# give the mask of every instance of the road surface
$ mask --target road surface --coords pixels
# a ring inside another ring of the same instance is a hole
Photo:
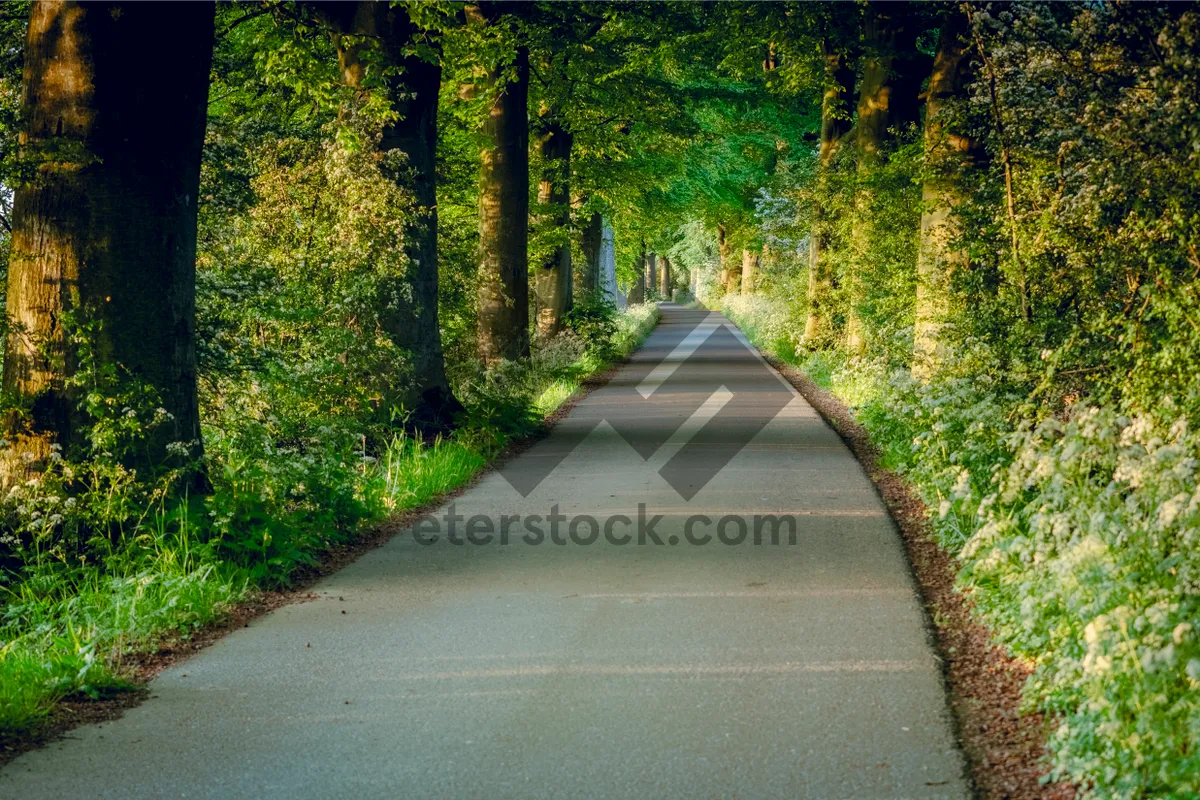
[[[667,304],[661,325],[608,386],[587,396],[549,436],[454,501],[454,521],[439,514],[316,585],[317,600],[284,607],[239,630],[153,681],[153,698],[113,722],[76,729],[66,740],[20,757],[0,772],[0,797],[372,798],[961,798],[970,796],[935,653],[898,535],[859,465],[831,428],[752,351],[723,317]]]

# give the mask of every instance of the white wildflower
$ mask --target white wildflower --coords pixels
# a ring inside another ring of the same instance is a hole
[[[1190,496],[1186,493],[1179,493],[1159,506],[1157,517],[1159,526],[1164,529],[1169,527],[1173,524],[1180,514],[1187,506],[1190,500]]]

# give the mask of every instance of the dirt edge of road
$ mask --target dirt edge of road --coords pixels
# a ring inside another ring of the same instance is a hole
[[[1022,688],[1032,669],[994,644],[989,630],[971,614],[970,599],[954,589],[959,563],[935,544],[928,522],[928,511],[912,486],[899,475],[879,466],[880,453],[864,428],[841,401],[795,367],[764,353],[764,358],[809,402],[850,448],[871,479],[900,532],[934,633],[960,740],[977,795],[986,800],[1070,800],[1078,794],[1074,786],[1064,783],[1042,784],[1043,777],[1047,772],[1045,742],[1050,723],[1042,713],[1020,714]]]

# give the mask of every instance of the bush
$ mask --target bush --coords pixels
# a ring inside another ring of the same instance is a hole
[[[601,357],[611,357],[615,352],[615,338],[617,331],[617,314],[615,306],[602,297],[588,297],[577,303],[566,313],[564,320],[566,327],[580,337],[589,349]]]
[[[1117,798],[1184,797],[1200,794],[1200,523],[1200,437],[1168,399],[1152,417],[1081,403],[1036,424],[1012,422],[1030,416],[1025,397],[1005,388],[1000,368],[981,345],[963,347],[954,366],[927,385],[879,360],[853,359],[829,350],[796,359],[809,374],[850,404],[882,450],[885,464],[907,475],[933,513],[932,526],[940,546],[959,557],[961,589],[970,593],[976,612],[1011,652],[1036,666],[1025,692],[1029,706],[1052,712],[1060,721],[1050,740],[1054,777],[1078,781],[1096,796]],[[778,305],[735,301],[732,313],[757,343],[778,331]]]

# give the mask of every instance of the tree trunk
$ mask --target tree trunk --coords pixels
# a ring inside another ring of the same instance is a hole
[[[620,291],[617,283],[614,232],[611,226],[607,221],[603,221],[601,238],[600,259],[599,297],[619,308],[625,308],[628,300]]]
[[[753,293],[756,280],[756,275],[759,263],[759,257],[757,253],[748,249],[744,249],[743,253],[741,279],[741,293],[748,295]]]
[[[334,39],[345,84],[360,89],[366,73],[363,41],[377,41],[379,54],[392,72],[387,78],[385,92],[396,119],[384,127],[378,148],[382,152],[398,150],[405,154],[407,169],[395,179],[414,194],[417,209],[413,218],[405,223],[406,274],[380,283],[380,324],[388,338],[411,355],[413,371],[413,391],[408,399],[416,426],[431,428],[447,428],[461,407],[451,391],[446,375],[438,315],[438,235],[436,181],[437,112],[442,67],[409,52],[418,30],[405,10],[377,2],[322,3],[320,9],[337,31]]]
[[[808,288],[806,300],[807,312],[803,341],[810,349],[825,344],[832,338],[832,275],[829,250],[832,243],[831,221],[825,206],[830,189],[828,175],[834,155],[851,126],[855,75],[845,56],[834,49],[830,40],[826,38],[823,43],[824,63],[824,85],[816,198],[813,210],[813,223],[809,239],[809,265]]]
[[[659,282],[661,286],[661,291],[664,297],[668,301],[672,299],[672,292],[671,267],[669,257],[664,254],[660,257],[659,278]]]
[[[581,289],[584,296],[592,297],[599,291],[602,276],[603,218],[599,212],[593,212],[590,217],[582,232],[581,241],[581,247],[585,264]]]
[[[538,314],[537,324],[539,335],[547,338],[563,330],[563,320],[572,303],[572,281],[571,246],[569,233],[571,212],[569,187],[570,159],[573,136],[557,121],[552,119],[544,127],[539,143],[544,166],[538,189],[538,205],[552,208],[550,221],[561,237],[536,272],[536,287]]]
[[[529,356],[528,239],[529,206],[528,115],[529,64],[527,48],[518,46],[513,64],[495,64],[489,72],[489,88],[492,93],[492,104],[488,118],[484,125],[479,188],[480,250],[478,276],[478,348],[481,359],[490,366],[504,360],[515,360]],[[487,12],[494,19],[500,12],[496,4],[488,4]],[[504,86],[501,81],[507,70],[516,76]]]
[[[875,167],[883,158],[891,138],[888,130],[919,119],[919,78],[914,79],[908,66],[922,61],[916,49],[917,24],[907,3],[871,2],[868,7],[864,23],[864,38],[866,49],[859,97],[856,139],[860,167]]]
[[[941,30],[927,93],[924,139],[927,177],[923,185],[923,202],[917,270],[918,274],[913,370],[914,377],[925,379],[931,377],[944,357],[944,343],[939,342],[939,331],[945,318],[950,274],[967,265],[966,253],[953,249],[952,244],[959,232],[951,211],[960,199],[954,172],[957,168],[972,164],[978,145],[968,134],[948,129],[944,118],[946,101],[964,96],[971,79],[967,17],[956,9],[948,13]]]
[[[192,457],[201,456],[195,348],[195,267],[200,160],[206,125],[208,81],[213,42],[213,4],[33,3],[25,48],[22,153],[36,164],[36,174],[15,192],[6,309],[13,326],[5,343],[3,391],[30,411],[4,420],[9,446],[0,458],[0,481],[9,484],[39,472],[54,445],[73,456],[87,450],[86,419],[79,403],[83,388],[72,383],[81,369],[109,368],[152,389],[169,418],[150,428],[147,441],[125,460],[140,471],[186,462],[168,451],[168,443],[185,442]],[[69,338],[76,332],[87,334],[90,364],[82,364]]]
[[[631,305],[644,303],[646,298],[646,291],[645,266],[646,254],[645,245],[643,241],[635,270],[635,279],[631,287],[628,299]]]
[[[740,287],[742,270],[740,265],[731,258],[727,259],[728,268],[726,273],[725,294],[730,295],[739,293]]]
[[[726,291],[731,279],[730,274],[732,269],[730,256],[728,251],[727,234],[726,229],[724,225],[719,224],[717,229],[718,239],[719,278],[722,291]]]
[[[647,286],[650,293],[658,293],[657,257],[655,252],[649,252],[646,257],[645,268]]]
[[[911,91],[914,83],[896,69],[900,52],[907,58],[915,51],[915,28],[906,4],[874,2],[867,9],[864,26],[864,38],[867,48],[859,97],[856,136],[859,179],[864,184],[883,162],[891,140],[889,129],[917,118],[916,93]],[[857,192],[853,250],[857,267],[846,282],[849,298],[847,313],[846,348],[852,354],[862,354],[866,349],[866,335],[859,310],[865,294],[863,267],[870,256],[875,236],[874,218],[869,207],[870,193],[863,187]]]
[[[891,82],[893,86],[889,102],[889,128],[894,128],[903,134],[907,129],[921,124],[922,86],[932,69],[932,58],[918,49],[917,38],[924,26],[917,4],[911,3],[889,3],[886,7],[892,11],[895,34]]]

